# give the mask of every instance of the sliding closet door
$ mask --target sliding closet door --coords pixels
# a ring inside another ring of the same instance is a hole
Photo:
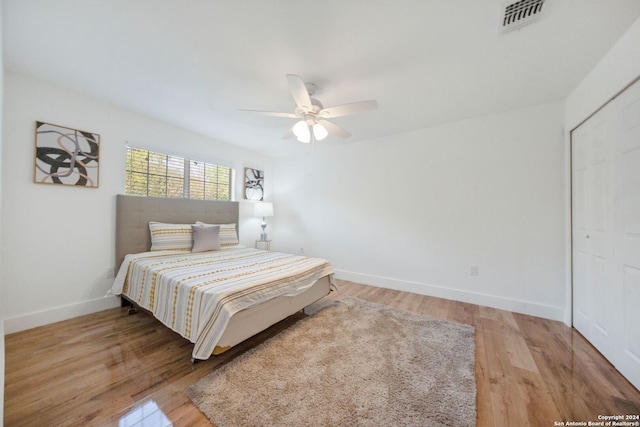
[[[616,138],[615,116],[612,112],[612,106],[608,105],[572,133],[573,209],[574,314],[574,326],[608,358],[614,357],[613,345],[614,301],[612,290],[614,285],[612,258],[613,230],[611,205],[613,201],[612,166],[612,153],[610,141]]]
[[[572,231],[573,263],[573,325],[636,386],[640,388],[640,289],[640,82],[637,82],[572,132]]]
[[[614,170],[616,213],[614,217],[616,258],[618,262],[616,266],[617,281],[620,285],[619,298],[616,307],[618,314],[620,355],[615,366],[640,390],[640,81],[615,99],[620,108],[621,136],[615,147],[616,162]]]

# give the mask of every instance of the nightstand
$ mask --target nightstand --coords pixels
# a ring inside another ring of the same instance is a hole
[[[271,240],[256,240],[255,248],[258,249],[266,250],[270,250],[270,248]]]

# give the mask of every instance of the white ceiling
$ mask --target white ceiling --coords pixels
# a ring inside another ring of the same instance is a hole
[[[41,78],[224,142],[244,146],[274,157],[304,149],[300,142],[281,139],[294,119],[256,116],[236,111],[246,109],[292,112],[294,107],[284,74],[297,74],[319,86],[315,96],[326,106],[376,98],[379,110],[333,120],[353,134],[346,142],[332,137],[318,144],[331,145],[371,139],[459,120],[564,99],[640,15],[640,0],[547,0],[538,22],[501,36],[498,31],[501,0],[270,0],[3,0],[4,62],[6,70]]]

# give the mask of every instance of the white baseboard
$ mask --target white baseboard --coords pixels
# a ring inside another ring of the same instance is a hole
[[[120,306],[120,298],[113,296],[108,296],[78,303],[71,304],[37,312],[30,313],[12,318],[4,319],[4,333],[9,334],[69,319]]]
[[[485,294],[471,292],[414,282],[341,270],[335,270],[335,278],[374,286],[469,303],[560,321],[565,321],[565,310],[561,307],[550,306]],[[113,296],[109,296],[32,313],[4,320],[4,333],[8,334],[25,330],[120,306],[120,298]]]
[[[559,321],[565,321],[565,313],[563,308],[538,304],[526,301],[479,293],[470,292],[461,290],[408,281],[341,270],[336,270],[334,276],[338,279],[390,289],[408,292],[479,305],[539,317]]]

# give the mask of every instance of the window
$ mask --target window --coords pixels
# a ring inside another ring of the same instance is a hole
[[[230,168],[161,153],[131,147],[127,147],[126,172],[126,184],[125,195],[179,198],[233,200],[234,170]]]

